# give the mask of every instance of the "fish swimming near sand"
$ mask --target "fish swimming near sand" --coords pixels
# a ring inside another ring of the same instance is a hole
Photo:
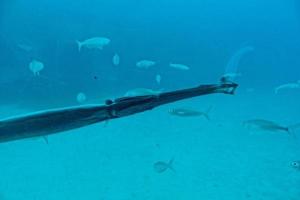
[[[176,69],[183,70],[189,70],[190,69],[187,65],[172,63],[170,63],[169,66]]]
[[[110,44],[110,39],[109,39],[105,37],[92,37],[94,38],[87,39],[81,42],[80,41],[76,41],[78,46],[78,49],[80,52],[83,47],[89,49],[97,49],[102,50],[104,46],[106,46]]]
[[[279,94],[277,93],[281,90],[292,89],[300,89],[300,81],[299,81],[295,83],[290,83],[284,84],[279,86],[274,89],[275,94]]]
[[[258,130],[276,132],[285,132],[295,137],[295,135],[292,129],[299,125],[291,126],[283,126],[275,122],[267,120],[261,119],[252,119],[254,120],[250,120],[246,121],[243,123],[246,128],[253,130]]]
[[[160,161],[154,163],[153,166],[154,171],[158,173],[162,173],[168,170],[168,169],[174,172],[175,172],[175,168],[174,170],[173,165],[174,159],[172,159],[168,162]]]
[[[170,109],[169,112],[169,114],[176,116],[183,117],[194,117],[203,116],[208,120],[210,120],[209,114],[212,109],[212,107],[210,107],[204,112],[190,109],[180,108]]]

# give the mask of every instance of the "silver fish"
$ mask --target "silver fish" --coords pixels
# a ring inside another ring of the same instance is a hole
[[[203,111],[198,111],[190,109],[181,108],[171,109],[169,110],[169,114],[176,116],[183,117],[192,117],[203,116],[208,120],[210,120],[209,113],[211,111],[212,107],[209,107],[206,111],[202,112]]]
[[[78,46],[78,49],[80,52],[83,47],[84,47],[88,49],[97,49],[102,50],[104,46],[105,46],[109,45],[111,41],[110,40],[109,38],[103,37],[92,37],[94,38],[90,38],[85,40],[81,42],[82,41],[76,41]]]
[[[32,72],[34,75],[35,76],[39,76],[40,74],[40,70],[41,72],[44,68],[44,64],[41,62],[37,60],[32,60],[29,65],[30,72],[31,70]]]
[[[150,60],[141,60],[136,63],[136,67],[144,69],[147,69],[157,64],[155,63],[157,62]]]
[[[181,64],[175,63],[170,63],[169,66],[176,69],[183,70],[188,70],[191,68],[189,66]]]
[[[158,173],[162,173],[169,169],[173,171],[174,172],[175,172],[175,168],[174,170],[173,165],[174,159],[171,159],[168,163],[163,161],[159,161],[155,163],[154,163],[153,167],[154,171]]]
[[[249,120],[244,122],[244,124],[247,128],[251,128],[263,130],[268,131],[283,131],[289,133],[287,134],[291,134],[289,127],[282,126],[272,121],[265,120],[261,119],[255,119],[253,120]]]
[[[113,57],[112,61],[115,66],[118,66],[120,63],[120,56],[117,54],[116,53]]]

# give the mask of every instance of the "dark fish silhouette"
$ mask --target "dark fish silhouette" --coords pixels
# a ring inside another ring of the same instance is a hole
[[[79,106],[54,109],[41,111],[24,115],[12,117],[0,120],[0,142],[5,142],[27,138],[42,137],[87,126],[105,121],[129,116],[147,111],[163,105],[190,98],[205,95],[220,93],[233,95],[238,85],[234,83],[226,83],[222,82],[217,84],[201,85],[196,87],[160,93],[159,95],[151,95],[128,97],[124,97],[106,101],[104,105],[102,104]]]
[[[158,173],[162,173],[168,170],[169,169],[173,171],[174,173],[175,171],[175,169],[173,167],[173,163],[174,159],[171,159],[169,162],[159,161],[155,163],[154,163],[153,167],[155,172],[156,171]]]

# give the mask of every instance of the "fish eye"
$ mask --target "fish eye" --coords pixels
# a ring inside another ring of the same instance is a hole
[[[295,162],[292,162],[291,165],[295,167],[299,166],[299,163]]]
[[[111,99],[107,99],[105,102],[106,105],[110,105],[114,103],[113,102]]]

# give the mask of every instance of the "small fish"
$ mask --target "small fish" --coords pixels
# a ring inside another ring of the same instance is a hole
[[[281,90],[290,89],[300,89],[300,83],[299,81],[296,83],[290,83],[284,84],[279,86],[274,89],[275,94],[279,94],[277,93]]]
[[[127,97],[142,96],[149,95],[158,95],[163,91],[156,91],[151,89],[143,88],[135,88],[137,89],[130,90],[127,92],[126,93],[124,96]]]
[[[162,173],[168,170],[169,169],[173,171],[174,172],[175,172],[175,168],[174,170],[173,165],[174,159],[171,159],[168,163],[163,161],[159,161],[155,163],[154,163],[153,167],[154,171],[158,173]]]
[[[29,69],[31,70],[34,75],[35,76],[39,76],[40,74],[40,70],[41,72],[44,68],[44,64],[41,62],[36,60],[32,60],[29,65]]]
[[[292,168],[296,169],[300,171],[300,160],[296,160],[298,161],[293,161],[290,163],[291,167],[294,167]]]
[[[255,119],[253,120],[249,120],[244,122],[243,124],[248,128],[261,130],[268,131],[272,131],[274,132],[279,131],[283,131],[289,134],[291,134],[290,128],[288,127],[282,126],[272,121],[265,120],[261,119]]]
[[[112,62],[115,66],[118,66],[120,63],[120,56],[117,54],[116,53],[113,57]]]
[[[210,120],[209,113],[211,111],[212,107],[210,107],[204,112],[188,109],[180,108],[174,109],[170,109],[169,112],[171,115],[182,117],[192,117],[203,116],[208,120]]]
[[[86,95],[84,93],[80,92],[81,93],[78,93],[76,98],[78,103],[84,103],[87,99]]]
[[[78,49],[80,52],[83,47],[89,49],[97,49],[102,50],[104,46],[106,46],[110,44],[110,39],[109,39],[105,37],[96,37],[92,38],[85,40],[81,42],[80,41],[76,41],[78,46]]]
[[[175,68],[181,70],[188,70],[191,69],[187,66],[182,64],[178,64],[170,63],[169,66],[173,68]]]
[[[158,85],[159,84],[161,83],[161,79],[162,79],[161,75],[157,74],[155,78]]]
[[[147,60],[140,60],[142,61],[138,61],[136,64],[136,67],[144,69],[147,69],[157,64],[156,63],[155,61]]]

